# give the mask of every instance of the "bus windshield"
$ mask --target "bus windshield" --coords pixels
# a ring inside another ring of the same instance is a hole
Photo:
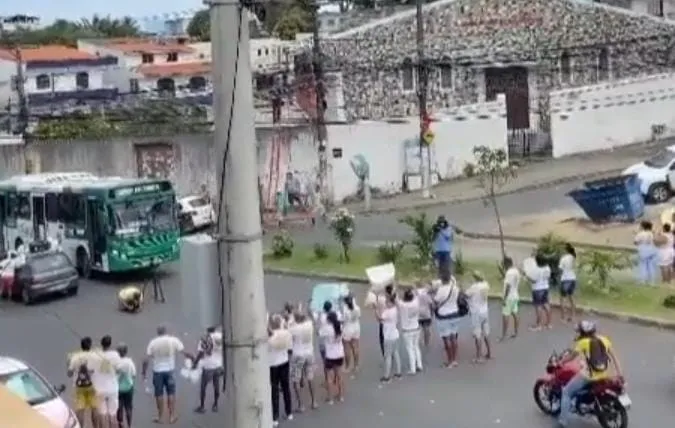
[[[174,203],[172,198],[168,197],[160,200],[128,200],[111,206],[115,234],[119,236],[124,235],[170,230],[175,227]]]

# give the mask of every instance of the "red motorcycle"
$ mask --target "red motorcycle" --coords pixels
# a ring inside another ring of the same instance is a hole
[[[602,428],[628,428],[628,422],[627,409],[631,406],[631,401],[625,391],[623,379],[616,377],[592,382],[578,393],[572,400],[573,412],[581,416],[596,417]],[[565,351],[561,356],[554,352],[549,359],[546,368],[546,375],[538,379],[535,384],[533,390],[534,399],[537,405],[545,414],[556,417],[560,414],[561,408],[562,389],[581,369],[580,364],[575,360],[563,362],[570,351]]]

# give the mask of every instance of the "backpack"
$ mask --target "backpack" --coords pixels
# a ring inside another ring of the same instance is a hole
[[[91,377],[88,368],[86,364],[81,364],[77,370],[75,383],[76,387],[81,388],[91,387],[92,385]]]
[[[469,312],[469,306],[468,297],[465,292],[464,293],[461,289],[458,294],[457,301],[458,313],[459,317],[463,317],[467,315]]]
[[[609,366],[609,357],[607,349],[603,341],[598,337],[593,337],[589,338],[589,353],[587,357],[587,362],[591,372],[601,373],[607,370]]]

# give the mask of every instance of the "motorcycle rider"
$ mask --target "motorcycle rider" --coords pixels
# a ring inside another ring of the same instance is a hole
[[[590,383],[609,378],[609,362],[611,361],[618,376],[623,379],[620,363],[613,350],[611,342],[607,337],[597,334],[595,323],[585,320],[578,323],[576,330],[577,334],[574,345],[574,349],[562,360],[563,364],[577,360],[581,369],[565,386],[562,391],[561,404],[561,410],[558,421],[561,427],[566,427],[572,410],[572,399]]]

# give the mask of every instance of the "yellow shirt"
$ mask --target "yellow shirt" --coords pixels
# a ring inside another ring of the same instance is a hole
[[[588,362],[590,357],[591,339],[589,338],[583,338],[575,342],[575,351],[583,357],[583,367],[591,381],[595,381],[605,379],[610,376],[608,369],[601,371],[594,371],[589,367]],[[602,341],[608,353],[612,348],[611,341],[606,337],[598,335],[596,337]]]

